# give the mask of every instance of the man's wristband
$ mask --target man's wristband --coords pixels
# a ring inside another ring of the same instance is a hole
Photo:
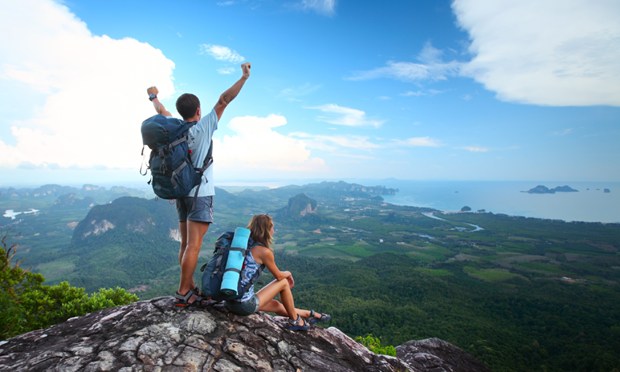
[[[149,100],[152,101],[156,98],[157,98],[157,95],[153,93],[149,94]]]

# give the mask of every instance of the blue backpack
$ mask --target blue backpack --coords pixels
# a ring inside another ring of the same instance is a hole
[[[227,232],[223,234],[217,239],[213,256],[207,263],[203,264],[200,270],[202,273],[202,294],[206,297],[217,301],[241,299],[258,278],[264,268],[264,264],[260,266],[255,276],[251,278],[245,285],[242,284],[243,274],[246,265],[245,262],[248,251],[256,244],[249,236],[249,230],[242,228],[238,228],[233,232]]]
[[[188,145],[188,131],[197,122],[186,122],[179,119],[159,115],[155,115],[145,120],[142,124],[141,129],[143,144],[150,148],[151,152],[147,167],[142,174],[146,175],[148,168],[151,172],[151,180],[147,183],[152,184],[154,194],[163,199],[177,199],[187,196],[194,187],[201,184],[201,179],[204,172],[212,163],[212,140],[202,168],[197,168],[192,164],[191,155]],[[195,197],[199,193],[197,187]]]

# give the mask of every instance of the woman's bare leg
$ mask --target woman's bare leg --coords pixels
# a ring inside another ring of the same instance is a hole
[[[295,308],[292,293],[287,280],[284,279],[279,281],[275,280],[268,284],[260,290],[256,294],[259,299],[259,311],[273,312],[281,316],[287,316],[291,319],[296,320],[298,315],[303,318],[309,318],[311,315],[311,310]],[[287,307],[282,295],[287,292],[290,294],[290,307]],[[323,316],[319,312],[314,312],[314,318],[319,319]],[[283,302],[274,299],[279,293]],[[291,307],[294,311],[293,313],[290,311]]]
[[[288,316],[291,320],[296,320],[298,315],[297,309],[294,306],[294,299],[287,279],[280,280],[274,280],[268,284],[259,291],[256,294],[259,300],[259,310],[263,311],[272,312],[282,316]],[[282,302],[274,300],[274,299],[279,294]]]
[[[259,310],[261,311],[270,312],[276,313],[277,315],[284,316],[288,316],[288,312],[286,310],[283,304],[279,301],[275,299],[271,300],[264,304],[261,303]],[[310,310],[295,308],[297,314],[303,318],[310,318]],[[315,312],[314,317],[318,319],[320,317],[320,313]]]

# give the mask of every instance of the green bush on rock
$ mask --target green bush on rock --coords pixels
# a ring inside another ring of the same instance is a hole
[[[74,287],[67,282],[63,282],[50,286],[43,284],[45,278],[40,274],[31,272],[20,267],[18,263],[13,263],[12,259],[15,253],[16,245],[6,248],[6,236],[1,239],[0,254],[0,316],[0,339],[4,339],[36,329],[44,328],[71,318],[102,309],[110,307],[128,304],[138,300],[137,296],[119,287],[111,289],[102,289],[92,294],[87,294],[84,288]]]
[[[396,349],[393,345],[388,345],[382,346],[379,338],[374,336],[368,333],[365,337],[359,336],[354,339],[363,345],[376,354],[380,354],[392,356],[396,356]]]

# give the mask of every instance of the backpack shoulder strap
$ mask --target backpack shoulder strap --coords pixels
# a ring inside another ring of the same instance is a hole
[[[201,174],[212,164],[213,160],[212,154],[213,148],[213,140],[211,139],[208,151],[201,168],[197,168],[198,170]],[[187,128],[188,131],[192,126],[198,124],[196,123],[198,122],[195,121],[191,122],[185,122],[183,123],[189,124]]]
[[[244,287],[244,291],[247,291],[258,279],[261,275],[266,266],[264,264],[260,264],[260,265],[256,273],[248,282]],[[260,245],[260,243],[255,241],[250,237],[248,241],[247,251],[251,254],[250,251],[255,247],[259,245]]]
[[[203,163],[203,165],[200,169],[200,173],[204,173],[209,166],[213,163],[213,158],[212,154],[213,150],[213,140],[211,140],[209,147],[209,149]]]
[[[211,140],[209,148],[202,167],[197,169],[201,177],[209,166],[213,163],[212,150],[213,152],[213,140]],[[194,200],[196,200],[202,182],[199,182],[197,186],[194,195]]]

